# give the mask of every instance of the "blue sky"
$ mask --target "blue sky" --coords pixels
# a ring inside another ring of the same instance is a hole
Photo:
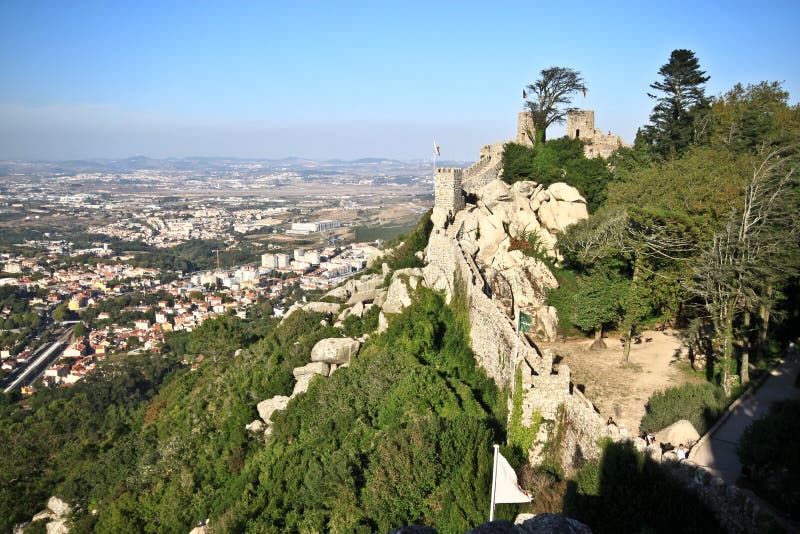
[[[647,122],[653,103],[645,94],[673,48],[691,48],[710,77],[706,93],[717,96],[737,82],[784,81],[794,104],[800,94],[800,1],[736,2],[561,2],[346,2],[76,1],[0,0],[0,159],[121,158],[129,155],[350,158],[377,156],[405,159],[430,157],[433,138],[440,143],[444,159],[475,160],[480,145],[513,137],[521,105],[521,89],[548,66],[569,66],[582,72],[590,92],[575,99],[576,106],[595,110],[597,126],[632,140],[637,127]],[[548,132],[549,138],[563,134],[563,125]]]

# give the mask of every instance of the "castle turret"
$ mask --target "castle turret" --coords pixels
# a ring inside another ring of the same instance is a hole
[[[580,139],[584,144],[584,155],[589,158],[598,157],[608,158],[614,151],[621,147],[627,146],[619,135],[614,135],[609,131],[605,136],[601,130],[595,129],[594,114],[594,110],[574,110],[568,112],[567,117],[566,136],[571,139]]]
[[[566,135],[571,139],[590,139],[594,136],[595,130],[594,110],[575,110],[568,112],[567,116]]]
[[[535,139],[535,129],[532,112],[524,111],[518,114],[518,129],[515,141],[518,144],[529,146],[533,146],[533,139]]]
[[[436,171],[434,187],[434,207],[432,215],[432,220],[435,226],[443,228],[449,214],[454,216],[457,212],[464,208],[465,204],[464,196],[462,190],[462,185],[463,169],[457,168],[437,168]]]

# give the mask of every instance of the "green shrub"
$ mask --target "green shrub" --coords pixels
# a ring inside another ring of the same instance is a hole
[[[745,431],[739,443],[737,451],[745,470],[759,494],[795,519],[800,519],[800,487],[797,483],[800,478],[800,449],[797,444],[800,440],[800,401],[787,401],[774,405],[767,417],[752,423]]]
[[[510,184],[520,181],[534,180],[534,163],[536,155],[536,151],[531,147],[526,146],[514,143],[507,143],[504,148],[502,160],[503,172],[503,181]]]
[[[422,267],[424,263],[416,257],[416,253],[425,249],[427,245],[429,236],[433,226],[431,219],[432,210],[429,210],[420,220],[416,225],[411,232],[404,236],[399,237],[387,243],[387,247],[391,248],[396,246],[395,250],[385,258],[385,262],[394,270],[413,267]],[[402,241],[402,245],[398,246],[397,245]]]
[[[380,306],[371,306],[362,316],[352,315],[348,315],[342,323],[344,334],[349,337],[358,337],[364,334],[373,332],[377,329],[380,310]]]
[[[527,454],[535,439],[542,421],[542,418],[539,412],[534,412],[531,425],[525,426],[522,419],[523,411],[523,397],[524,391],[522,385],[522,371],[518,367],[515,378],[515,389],[512,400],[512,410],[508,430],[508,442],[509,446],[518,448],[523,457],[527,457]]]
[[[576,139],[561,138],[552,140],[535,148],[513,143],[506,143],[503,156],[503,180],[510,185],[518,181],[534,181],[546,187],[557,182],[564,182],[578,189],[582,196],[586,199],[589,210],[594,212],[605,202],[607,185],[614,178],[603,158],[586,158],[583,153],[582,142]]]
[[[732,400],[725,396],[723,389],[707,383],[702,384],[685,384],[654,393],[650,398],[646,407],[646,413],[640,423],[640,429],[644,431],[649,429],[659,430],[679,420],[684,419],[690,421],[697,431],[702,435],[712,426]]]
[[[558,287],[554,289],[546,289],[547,304],[556,308],[559,320],[558,323],[558,333],[563,336],[578,332],[577,328],[571,320],[575,312],[576,301],[574,297],[578,292],[580,288],[579,282],[575,273],[571,270],[559,268],[556,268],[551,270],[559,283]]]

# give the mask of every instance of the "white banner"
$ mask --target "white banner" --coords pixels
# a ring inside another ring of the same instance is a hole
[[[529,503],[532,499],[528,492],[524,491],[518,484],[516,473],[506,459],[498,451],[498,456],[496,478],[495,503]]]

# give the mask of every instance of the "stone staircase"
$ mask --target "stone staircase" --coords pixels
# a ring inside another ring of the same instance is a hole
[[[502,158],[498,156],[483,157],[463,171],[462,188],[467,194],[475,194],[483,187],[494,180],[497,179],[502,168]]]

